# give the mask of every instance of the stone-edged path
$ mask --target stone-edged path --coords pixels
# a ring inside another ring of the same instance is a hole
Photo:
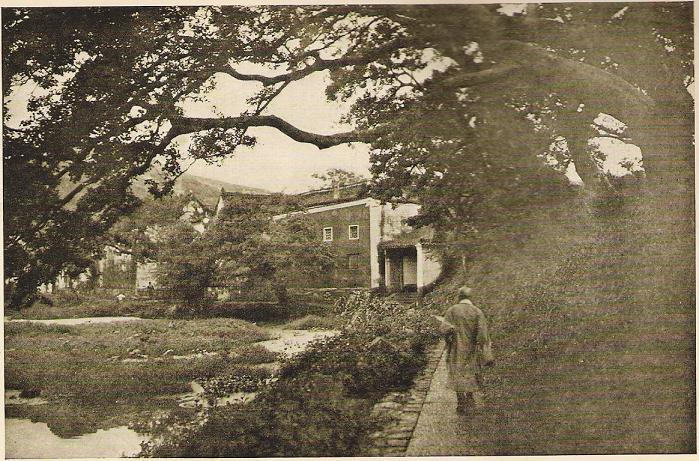
[[[383,428],[379,431],[372,433],[369,437],[369,446],[364,449],[361,455],[366,456],[404,456],[407,449],[421,413],[425,401],[436,369],[440,362],[445,343],[440,342],[427,351],[427,365],[414,379],[411,389],[401,392],[391,392],[375,405],[372,411],[372,415],[385,421]]]
[[[428,456],[467,455],[474,454],[474,443],[479,444],[473,433],[473,425],[478,423],[482,416],[478,412],[467,417],[456,414],[456,400],[455,393],[447,388],[446,354],[444,354],[444,342],[440,341],[428,351],[428,363],[424,370],[415,378],[411,389],[407,391],[389,393],[374,407],[372,414],[387,421],[381,430],[369,435],[370,444],[361,455],[368,456]]]
[[[456,394],[447,388],[446,354],[443,354],[432,379],[430,388],[423,404],[419,418],[404,456],[429,456],[464,455],[469,453],[469,446],[472,441],[468,430],[477,414],[470,418],[456,414]]]

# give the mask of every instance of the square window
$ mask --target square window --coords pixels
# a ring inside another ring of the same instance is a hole
[[[333,241],[333,228],[331,227],[326,227],[324,228],[323,229],[323,241],[328,242]]]
[[[358,225],[350,225],[349,228],[348,235],[350,240],[358,240],[359,238],[359,230]]]

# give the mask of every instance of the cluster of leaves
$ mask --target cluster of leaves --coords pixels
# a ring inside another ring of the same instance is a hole
[[[437,339],[434,321],[427,310],[408,307],[403,304],[386,300],[367,292],[357,292],[340,298],[334,304],[333,309],[345,322],[345,329],[354,334],[371,336],[380,335],[391,341],[401,341],[408,340],[410,349],[421,350],[427,343]]]
[[[270,382],[270,372],[261,368],[249,368],[248,373],[243,373],[227,374],[207,379],[203,384],[204,392],[204,397],[216,399],[237,392],[244,392],[248,393],[257,391]]]
[[[361,175],[347,170],[337,168],[327,169],[326,173],[316,173],[312,174],[312,177],[322,182],[322,187],[326,188],[339,186],[343,186],[357,183],[367,179]]]
[[[158,115],[151,112],[149,129],[131,131],[146,119],[143,115],[149,102],[177,98],[179,93],[202,82],[185,56],[197,47],[177,33],[192,14],[191,10],[174,8],[159,10],[87,8],[75,9],[38,8],[9,10],[3,25],[3,113],[8,114],[8,96],[23,85],[34,85],[35,91],[28,104],[28,115],[18,127],[4,129],[4,221],[6,240],[5,274],[11,279],[5,299],[16,308],[27,304],[38,284],[51,281],[61,270],[80,273],[102,246],[100,238],[120,216],[139,204],[129,189],[133,178],[146,171],[157,152],[154,148],[158,138]],[[180,71],[193,74],[163,81],[162,75]],[[141,114],[132,116],[134,106],[141,107]]]
[[[345,331],[342,335],[314,344],[302,356],[285,367],[281,374],[282,378],[302,377],[314,374],[323,374],[331,376],[343,384],[346,393],[351,397],[366,398],[382,395],[387,389],[387,384],[392,388],[401,388],[410,384],[413,376],[424,364],[421,348],[414,347],[414,343],[400,333],[390,334],[392,340],[384,339],[383,335],[371,334],[367,331],[359,332]],[[400,336],[402,341],[396,340]]]
[[[158,268],[158,284],[169,297],[180,302],[182,306],[193,311],[199,310],[206,302],[208,298],[208,287],[212,286],[216,269],[215,255],[205,239],[187,223],[178,223],[164,231],[158,244],[157,256]]]
[[[154,258],[156,253],[158,232],[163,228],[171,226],[178,222],[183,213],[183,209],[193,197],[186,195],[171,195],[157,199],[145,199],[135,211],[119,219],[110,229],[107,235],[108,241],[121,248],[129,248],[135,260],[142,261]]]
[[[364,438],[378,423],[369,416],[372,405],[386,392],[407,386],[425,363],[424,349],[414,344],[427,344],[432,338],[426,313],[418,314],[397,306],[383,304],[374,299],[362,297],[349,300],[338,309],[349,319],[349,309],[356,308],[360,313],[340,335],[313,343],[308,349],[284,366],[277,380],[259,393],[256,399],[247,404],[216,408],[202,425],[193,424],[189,431],[182,432],[176,437],[166,438],[162,444],[148,447],[143,454],[162,457],[203,456],[209,457],[348,456],[356,454]],[[397,315],[395,319],[386,319],[383,323],[377,319],[389,313]],[[423,337],[417,341],[410,340],[416,337]]]
[[[231,405],[217,408],[209,413],[205,421],[184,425],[185,429],[166,435],[162,444],[146,446],[140,456],[173,457],[275,457],[286,456],[339,456],[352,454],[361,436],[369,430],[370,424],[366,417],[371,408],[371,402],[359,399],[348,399],[344,394],[342,384],[329,375],[314,375],[301,378],[279,381],[258,395],[256,399],[246,405]]]
[[[399,49],[376,58],[365,66],[331,71],[333,83],[328,89],[329,96],[354,103],[347,119],[377,135],[372,140],[373,193],[388,201],[409,194],[423,204],[419,219],[413,224],[434,224],[447,241],[467,241],[473,233],[505,217],[513,217],[534,203],[575,192],[563,175],[566,165],[573,163],[588,190],[607,193],[621,186],[617,181],[605,181],[587,142],[594,136],[606,136],[642,147],[645,169],[658,177],[690,174],[689,162],[692,100],[685,87],[693,80],[692,16],[690,3],[658,4],[607,4],[601,5],[532,4],[513,16],[502,15],[497,4],[483,5],[400,8],[400,15],[391,6],[364,11],[379,23],[390,23],[400,41]],[[624,133],[602,133],[591,126],[599,113],[611,114],[629,126]],[[567,145],[555,169],[541,161],[555,142],[565,140]],[[663,159],[672,150],[684,158],[681,168],[671,167]]]
[[[273,205],[265,206],[257,196],[246,197],[242,195],[227,204],[207,231],[200,235],[189,226],[183,223],[176,224],[163,235],[157,253],[159,283],[170,297],[196,310],[206,303],[209,287],[217,286],[249,290],[269,284],[282,305],[288,303],[287,286],[295,281],[303,281],[307,276],[331,271],[336,263],[335,255],[331,248],[321,242],[312,226],[301,218],[293,216],[276,221],[271,218],[273,213],[287,207],[283,202],[276,203],[276,195],[269,200]]]

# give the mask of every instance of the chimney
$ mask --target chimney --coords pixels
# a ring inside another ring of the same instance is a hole
[[[340,198],[340,184],[338,183],[337,182],[334,186],[333,195],[333,199],[337,200],[338,199]]]

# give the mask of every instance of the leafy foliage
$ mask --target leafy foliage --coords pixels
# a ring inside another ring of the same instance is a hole
[[[158,283],[167,296],[180,302],[185,308],[197,312],[207,301],[208,288],[212,285],[215,274],[216,266],[215,254],[211,250],[205,240],[188,223],[178,223],[167,229],[158,244],[157,260],[158,264]]]
[[[329,169],[324,173],[321,174],[317,173],[312,174],[312,177],[323,182],[322,187],[327,188],[338,186],[342,186],[357,183],[367,178],[353,172],[337,168]]]
[[[293,216],[275,221],[271,219],[270,212],[254,202],[248,203],[242,201],[230,204],[222,213],[205,237],[216,250],[217,258],[217,284],[225,286],[241,285],[245,289],[266,282],[270,282],[280,302],[284,304],[288,301],[286,287],[294,281],[302,281],[308,275],[328,272],[336,264],[333,251],[319,241],[311,226],[300,217]]]
[[[110,229],[107,235],[110,241],[121,247],[129,248],[137,262],[155,258],[157,246],[157,241],[161,238],[158,234],[165,228],[176,224],[183,213],[183,208],[193,197],[182,195],[172,195],[156,199],[147,199],[133,212],[119,219]]]
[[[434,334],[417,326],[428,322],[426,312],[409,312],[404,308],[384,305],[374,299],[359,297],[347,301],[341,308],[348,315],[349,309],[356,308],[364,320],[355,319],[339,336],[315,342],[303,353],[284,366],[277,380],[263,389],[251,403],[217,408],[207,415],[203,424],[191,423],[187,429],[165,438],[161,444],[148,446],[143,454],[160,457],[185,456],[227,457],[232,456],[260,457],[297,456],[351,456],[357,453],[363,439],[378,423],[369,415],[373,404],[386,392],[405,387],[425,364],[424,349],[411,347],[411,338],[421,337],[426,344]],[[398,315],[398,323],[387,318],[380,328],[378,319],[388,311]],[[382,326],[393,326],[388,331]]]
[[[36,286],[68,266],[84,267],[98,236],[135,203],[128,189],[132,180],[158,162],[167,174],[164,182],[151,184],[156,195],[165,194],[180,171],[183,156],[216,163],[242,145],[253,146],[248,127],[267,126],[322,149],[350,142],[367,142],[373,149],[374,192],[386,200],[410,194],[424,204],[418,224],[434,224],[448,241],[467,241],[494,220],[526,212],[529,203],[573,192],[562,172],[573,164],[590,195],[615,194],[617,185],[604,179],[587,142],[594,136],[610,137],[642,148],[647,179],[639,185],[660,190],[671,182],[688,190],[693,187],[692,100],[685,87],[693,80],[693,35],[691,2],[617,4],[529,4],[519,13],[505,15],[498,5],[462,5],[273,7],[19,8],[8,10],[3,23],[3,75],[6,98],[23,85],[38,85],[28,107],[29,115],[20,125],[5,129],[6,229],[6,265],[12,305],[23,304]],[[305,132],[269,112],[273,100],[291,83],[328,70],[331,79],[326,96],[353,104],[345,120],[354,124],[353,131],[328,135]],[[183,109],[186,100],[200,101],[217,86],[213,74],[223,74],[242,82],[257,82],[258,90],[241,114],[218,112],[212,117],[193,117]],[[601,114],[609,114],[626,125],[624,130],[606,130],[593,122]],[[568,148],[556,153],[555,169],[545,164],[553,145],[564,145]],[[240,73],[242,63],[264,69],[258,74]],[[184,134],[193,139],[187,152],[177,144]],[[55,192],[64,183],[73,185],[65,195]],[[59,241],[66,228],[74,232],[64,243]],[[32,186],[26,187],[19,177],[30,178]]]

